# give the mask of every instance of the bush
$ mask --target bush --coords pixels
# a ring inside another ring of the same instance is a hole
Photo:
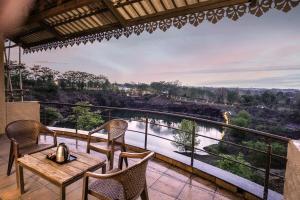
[[[192,121],[187,120],[183,119],[180,124],[179,126],[179,130],[174,132],[174,136],[173,134],[174,139],[176,142],[171,143],[181,151],[185,151],[186,152],[191,149],[192,143],[192,136],[193,126],[196,125],[196,130],[195,128],[196,134],[198,130],[198,126]],[[195,146],[197,146],[200,142],[200,140],[196,138],[195,139]],[[182,144],[177,144],[180,143]]]
[[[226,158],[227,159],[222,159],[217,161],[217,166],[220,168],[230,172],[237,175],[251,180],[253,176],[253,173],[250,168],[244,165],[243,164],[251,165],[249,163],[244,160],[244,157],[242,153],[237,154],[239,155],[231,155],[221,154],[221,156]],[[239,162],[242,163],[242,164],[237,163],[231,160],[234,160]],[[229,158],[230,160],[228,160]]]
[[[250,150],[248,154],[246,155],[246,159],[253,165],[259,167],[265,167],[267,158],[266,155],[266,154],[253,151]],[[258,150],[267,152],[267,145],[265,142],[259,141],[244,141],[243,144],[244,145],[253,149],[254,149]],[[278,154],[276,155],[286,156],[287,152],[287,148],[284,145],[277,142],[272,142],[274,143],[271,143],[272,150],[272,154]],[[274,168],[284,168],[284,162],[282,159],[275,157],[272,158],[271,167]]]
[[[90,107],[83,107],[86,106],[92,105],[88,103],[90,102],[80,102],[76,103],[77,106],[73,108],[73,113],[75,114],[71,116],[73,122],[76,123],[77,123],[77,128],[83,130],[90,130],[102,124],[104,121],[99,114],[92,112]]]
[[[230,121],[231,124],[234,125],[241,127],[245,127],[245,128],[249,127],[249,126],[251,122],[251,116],[248,112],[243,110],[238,113],[236,117],[232,118]],[[234,138],[239,141],[243,140],[246,137],[244,133],[240,131],[235,129],[231,129],[230,132],[233,138]]]
[[[46,107],[44,110],[45,113],[42,113],[43,117],[44,117],[44,121],[45,125],[52,125],[57,121],[59,121],[64,118],[63,117],[59,111],[58,110],[58,109],[51,107]]]

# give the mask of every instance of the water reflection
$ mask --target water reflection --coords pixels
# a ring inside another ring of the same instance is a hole
[[[171,128],[178,128],[180,123],[176,122],[172,122],[163,120],[153,119],[148,120],[152,124],[149,124],[148,133],[166,138],[174,141],[174,129]],[[152,136],[148,136],[147,147],[148,145],[149,149],[163,151],[178,151],[178,149],[168,141],[158,138]],[[197,134],[210,137],[217,139],[222,139],[223,135],[223,129],[222,129],[204,124],[198,124],[198,130]],[[145,135],[141,134],[132,133],[128,133],[126,136],[126,140],[130,143],[137,146],[144,147]],[[202,149],[207,146],[218,143],[218,141],[203,137],[197,136],[197,138],[201,142],[195,147]],[[134,130],[138,131],[145,132],[145,123],[143,122],[132,121],[128,121],[130,130]],[[207,153],[199,151],[198,154],[205,155]],[[162,125],[164,126],[159,126],[158,124]]]

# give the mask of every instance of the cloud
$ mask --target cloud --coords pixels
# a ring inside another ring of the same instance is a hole
[[[67,65],[71,63],[63,62],[59,62],[51,61],[43,60],[45,61],[38,60],[33,63],[40,64],[52,64]]]
[[[291,71],[300,71],[300,63],[299,65],[279,66],[264,66],[258,67],[256,66],[244,68],[238,67],[232,68],[234,67],[223,67],[225,68],[220,67],[219,66],[217,70],[215,69],[210,67],[206,67],[202,69],[196,70],[184,71],[172,71],[162,72],[152,73],[155,74],[201,74],[211,74],[228,73],[232,73],[251,72],[265,72],[282,71],[286,71],[284,72]]]

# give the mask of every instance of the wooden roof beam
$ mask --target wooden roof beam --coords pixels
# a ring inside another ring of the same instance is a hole
[[[107,6],[112,13],[117,19],[124,28],[127,24],[126,20],[121,15],[114,6],[112,2],[109,0],[99,0],[102,2]]]
[[[141,2],[143,0],[131,0],[121,3],[117,3],[115,6],[115,8],[121,7],[131,4],[138,2]]]
[[[38,14],[29,16],[28,20],[26,21],[29,23],[38,22],[44,19],[45,18],[51,17],[57,15],[74,9],[97,2],[99,0],[71,0],[60,4],[55,7],[45,10]]]
[[[222,8],[226,6],[242,4],[245,3],[253,1],[251,0],[233,0],[229,1],[215,0],[211,0],[210,3],[206,2],[207,1],[182,7],[161,12],[159,12],[152,14],[128,20],[128,25],[132,25],[142,23],[146,23],[152,21],[162,20],[162,19],[175,17],[177,16],[189,14],[194,12],[205,11],[213,9]]]
[[[41,20],[40,25],[45,29],[47,29],[45,30],[53,34],[57,39],[61,40],[63,37],[63,35],[58,32],[54,27],[52,27],[44,22],[42,21]]]
[[[81,19],[92,16],[98,14],[109,11],[109,9],[107,8],[99,8],[99,9],[89,12],[91,13],[79,15],[65,20],[62,20],[58,22],[53,24],[52,26],[58,26],[68,23],[79,20],[80,19]]]
[[[99,27],[94,28],[89,30],[77,32],[77,33],[68,34],[67,37],[64,38],[59,41],[65,41],[65,40],[74,38],[86,35],[87,34],[92,34],[107,31],[113,30],[120,27],[118,22],[116,23],[110,24]],[[33,47],[37,45],[53,42],[57,41],[57,39],[53,38],[49,39],[47,39],[40,41],[32,43],[25,44],[24,43],[22,47],[27,48]]]

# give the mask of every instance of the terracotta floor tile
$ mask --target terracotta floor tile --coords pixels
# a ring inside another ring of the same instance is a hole
[[[245,199],[236,195],[238,194],[235,194],[229,191],[219,188],[217,188],[215,195],[215,200],[240,200]]]
[[[43,187],[43,185],[34,179],[30,177],[30,178],[25,179],[25,192],[31,192],[39,189]]]
[[[165,174],[166,174],[172,177],[181,181],[186,182],[188,181],[191,175],[190,174],[190,173],[184,171],[176,167],[172,167],[166,171]]]
[[[192,175],[191,179],[188,182],[188,184],[204,189],[215,192],[217,188],[217,186],[213,183],[209,181],[196,176]]]
[[[151,188],[149,188],[148,191],[149,199],[152,200],[174,200],[177,199],[166,194],[160,192]]]
[[[177,198],[183,188],[185,184],[184,182],[177,180],[169,176],[166,176],[164,175],[160,177],[150,188],[154,189],[170,196]]]
[[[66,197],[67,200],[82,200],[82,190],[76,190],[72,191],[73,192],[67,194]],[[90,195],[88,196],[88,200],[96,200],[98,199]]]
[[[6,176],[7,168],[7,161],[3,160],[1,160],[5,163],[0,164],[0,178],[2,176]]]
[[[57,186],[51,183],[48,184],[43,187],[45,187],[49,189],[53,192],[58,195],[60,194],[60,188]]]
[[[179,196],[178,199],[183,200],[213,200],[214,198],[214,193],[212,192],[208,192],[207,190],[203,190],[197,187],[190,185],[187,184],[182,191]]]
[[[153,161],[150,161],[148,165],[148,169],[151,170],[157,171],[163,173],[167,171],[170,167],[170,165],[161,161],[155,160],[151,160]]]
[[[58,198],[59,196],[57,195],[52,191],[45,187],[41,187],[43,188],[36,190],[32,192],[28,192],[22,195],[21,198],[23,200],[41,200],[39,199],[46,200],[54,200]]]
[[[11,185],[16,184],[16,179],[15,175],[11,175],[9,176],[3,175],[5,176],[1,176],[0,179],[0,187],[3,188]]]
[[[18,190],[16,185],[11,185],[11,186],[1,189],[0,190],[0,199],[5,200],[17,200],[21,197],[20,196],[19,190]]]
[[[71,184],[72,185],[67,186],[66,191],[67,193],[71,192],[75,190],[82,190],[83,183],[83,179],[81,179],[77,181],[76,182]]]
[[[43,178],[35,174],[34,174],[31,176],[29,177],[31,178],[43,185],[46,185],[50,183],[50,182]],[[30,170],[26,170],[26,169],[23,171],[28,171]],[[24,178],[25,180],[25,184],[26,182],[26,178]],[[32,173],[31,171],[30,173]]]
[[[154,182],[155,183],[162,175],[162,174],[156,171],[152,171],[148,170],[146,173],[146,175],[147,183],[148,187],[152,186]]]

